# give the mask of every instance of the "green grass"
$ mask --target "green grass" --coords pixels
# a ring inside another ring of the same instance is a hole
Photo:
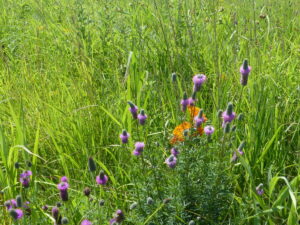
[[[126,213],[124,224],[185,224],[199,216],[198,224],[296,224],[299,219],[300,147],[300,81],[299,77],[300,43],[300,3],[295,0],[227,0],[221,1],[165,0],[121,1],[95,0],[45,1],[27,0],[0,0],[0,153],[0,191],[0,205],[19,194],[29,201],[32,214],[14,223],[3,206],[0,215],[1,224],[51,224],[50,212],[42,212],[41,207],[46,204],[53,207],[60,199],[56,186],[60,177],[66,175],[70,180],[70,199],[61,209],[63,216],[67,216],[72,224],[79,224],[83,218],[88,218],[96,224],[107,224],[118,207]],[[175,126],[184,121],[184,116],[180,109],[180,100],[184,92],[192,94],[192,76],[197,73],[205,73],[208,79],[198,95],[197,106],[203,108],[209,123],[216,127],[212,143],[207,144],[204,136],[180,146],[179,166],[172,170],[163,163],[171,147],[169,141]],[[233,102],[237,114],[244,113],[244,121],[236,121],[237,131],[225,137],[216,116],[219,109],[225,110],[228,102]],[[97,174],[101,167],[109,177],[109,183],[104,189],[95,184],[95,174],[89,174],[87,162],[90,155],[97,161]],[[137,127],[128,110],[128,99],[146,111],[149,118],[145,127]],[[24,191],[19,182],[19,174],[26,168],[26,161],[31,161],[33,174],[30,188]],[[241,88],[239,69],[244,58],[248,58],[252,69],[247,87]],[[144,141],[146,145],[144,157],[140,159],[131,155],[135,141]],[[242,157],[235,163],[229,163],[232,153],[244,139],[247,143]],[[131,135],[129,144],[125,147],[120,143],[119,135],[125,128]],[[94,201],[90,202],[82,193],[85,186],[91,187]],[[258,196],[254,189],[260,183],[264,184],[264,196]],[[150,206],[144,204],[148,195],[154,199],[155,204]],[[129,204],[139,202],[138,208],[130,212]],[[172,84],[171,75],[175,71],[177,75],[177,82]],[[99,207],[97,201],[105,198],[105,207]],[[171,197],[171,203],[164,204],[163,199]],[[15,169],[14,162],[20,162],[21,168]],[[225,155],[220,154],[222,148]]]

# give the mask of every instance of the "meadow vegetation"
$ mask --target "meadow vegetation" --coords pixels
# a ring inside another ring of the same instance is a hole
[[[115,1],[103,0],[0,0],[0,224],[34,225],[39,224],[130,224],[134,225],[213,224],[298,224],[300,212],[300,137],[300,75],[300,3],[296,0],[126,0]],[[251,68],[247,84],[241,85],[240,68],[246,58]],[[193,86],[198,78],[204,79],[198,88]],[[232,121],[226,119],[233,113]],[[197,128],[195,119],[200,119]],[[195,74],[205,74],[202,78]]]

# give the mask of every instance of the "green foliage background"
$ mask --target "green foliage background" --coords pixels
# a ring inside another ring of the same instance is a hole
[[[0,189],[5,192],[0,198],[0,205],[5,200],[15,197],[20,191],[18,180],[19,172],[13,166],[18,160],[25,170],[25,160],[32,161],[32,189],[27,193],[32,203],[32,215],[26,224],[48,224],[51,220],[39,208],[44,204],[54,204],[58,199],[56,185],[60,176],[65,175],[71,179],[73,201],[69,203],[74,217],[72,223],[76,224],[87,215],[93,215],[100,220],[99,224],[107,224],[108,219],[117,207],[125,209],[135,200],[137,186],[145,200],[150,188],[143,190],[147,175],[152,179],[154,171],[148,167],[142,172],[143,165],[131,156],[134,141],[144,140],[147,144],[145,159],[157,163],[159,173],[154,176],[162,176],[161,199],[181,188],[172,185],[173,174],[163,164],[163,158],[168,156],[169,142],[173,128],[183,120],[179,103],[184,91],[191,95],[192,76],[197,73],[206,73],[208,80],[198,96],[198,106],[204,109],[210,123],[218,127],[217,110],[226,108],[228,101],[234,102],[236,112],[245,114],[244,122],[238,126],[232,145],[235,149],[242,140],[246,141],[245,155],[237,165],[230,165],[231,152],[221,159],[212,154],[200,156],[198,168],[195,164],[190,176],[209,177],[209,170],[216,177],[221,176],[225,167],[226,175],[224,182],[232,194],[228,206],[224,224],[292,224],[299,219],[299,169],[300,73],[300,22],[299,18],[300,6],[298,1],[244,0],[209,1],[199,0],[143,0],[139,1],[77,0],[62,1],[48,0],[0,0],[0,35]],[[95,196],[109,199],[107,207],[95,214],[81,193],[84,187],[94,185],[94,178],[87,172],[87,158],[92,155],[98,164],[110,177],[110,188],[104,191],[96,188],[92,191]],[[157,205],[143,216],[128,212],[127,224],[146,224],[154,218],[155,224],[166,224],[172,208],[168,209]],[[132,100],[150,116],[145,128],[137,130],[128,110],[127,100]],[[248,58],[253,69],[249,77],[249,84],[244,88],[239,84],[239,68],[244,58]],[[128,148],[122,146],[118,137],[124,127],[132,137]],[[187,224],[175,210],[170,224]],[[255,187],[260,183],[264,183],[265,195],[261,198],[255,194]],[[207,183],[203,182],[199,192],[195,190],[200,202],[206,194]],[[12,223],[4,209],[0,219],[6,224]],[[214,137],[217,142],[222,138],[222,131],[218,130]],[[179,82],[171,83],[171,75],[175,71]],[[217,143],[209,150],[218,154],[219,147]],[[194,142],[195,146],[207,151],[200,143]],[[226,162],[221,168],[214,164],[222,161]],[[206,221],[206,224],[222,224],[215,221]],[[135,185],[134,177],[142,182]]]

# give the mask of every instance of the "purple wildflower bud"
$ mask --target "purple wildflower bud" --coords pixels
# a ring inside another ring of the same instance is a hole
[[[101,206],[104,206],[105,202],[102,198],[99,202],[100,207]]]
[[[30,177],[32,174],[32,172],[28,170],[29,171],[24,171],[24,172],[20,174],[20,180],[19,180],[22,185],[24,188],[28,188],[30,183]]]
[[[203,74],[196,74],[193,78],[194,88],[193,86],[193,91],[195,92],[199,91],[202,85],[206,80],[206,76]]]
[[[66,182],[62,182],[58,184],[57,187],[60,191],[60,196],[63,202],[64,201],[68,201],[68,192],[69,184]]]
[[[96,165],[94,159],[91,157],[89,157],[88,162],[88,167],[90,172],[92,172],[96,171]]]
[[[242,66],[240,67],[241,79],[240,81],[243,86],[246,86],[248,81],[248,76],[251,71],[252,68],[250,68],[252,67],[248,65],[248,61],[245,59]]]
[[[119,209],[116,211],[115,220],[117,223],[122,223],[120,222],[124,221],[125,217],[123,212],[121,212],[123,211]]]
[[[83,192],[85,196],[89,197],[91,192],[90,188],[88,187],[86,187]]]
[[[120,138],[123,144],[124,144],[128,143],[128,139],[130,136],[130,134],[125,130],[124,129],[120,135]]]
[[[92,221],[91,223],[90,221],[86,219],[82,221],[81,224],[82,225],[92,225]]]
[[[203,110],[200,110],[198,115],[194,118],[195,126],[196,128],[197,126],[197,128],[201,126],[201,125],[205,120],[203,117]]]
[[[63,217],[61,221],[63,225],[64,224],[68,224],[69,223],[69,219],[67,217]]]
[[[256,190],[257,194],[261,196],[262,194],[263,196],[264,191],[262,187],[263,187],[263,185],[261,182],[256,188]]]
[[[225,133],[229,133],[230,131],[230,123],[229,122],[225,122],[225,125],[223,122],[224,132]]]
[[[235,112],[233,112],[233,107],[232,103],[228,103],[228,105],[226,111],[222,113],[223,123],[223,127],[226,125],[224,124],[228,122],[229,123],[233,120],[234,120],[236,116]]]
[[[42,206],[42,210],[45,211],[47,211],[49,209],[47,205],[43,205],[45,206]]]
[[[96,182],[101,185],[105,185],[108,181],[108,177],[105,175],[103,171],[101,171],[99,175],[99,176],[96,177]]]
[[[181,108],[183,112],[185,112],[187,108],[187,107],[189,104],[189,100],[186,93],[184,93],[183,99],[181,101]]]
[[[179,153],[178,149],[174,147],[171,149],[171,154],[175,156],[176,157]]]
[[[189,105],[194,106],[196,101],[196,96],[197,92],[193,92],[192,97],[191,97],[188,99],[189,103]]]
[[[13,219],[18,220],[22,218],[23,216],[23,211],[20,209],[10,209],[9,212],[10,215]]]
[[[138,114],[137,116],[138,107],[135,105],[130,101],[128,101],[129,106],[130,106],[129,110],[131,113],[134,119],[137,119]]]
[[[22,199],[21,195],[17,195],[16,197],[17,207],[20,207],[18,208],[22,207],[23,203],[22,204]]]
[[[66,176],[62,176],[64,177],[61,177],[60,181],[61,179],[61,182],[66,182],[67,183],[68,182],[68,178]]]
[[[142,151],[143,152],[145,145],[143,142],[136,142],[135,144],[135,148],[133,152],[133,154],[137,156],[140,155],[141,155]]]
[[[55,207],[52,208],[52,216],[55,220],[57,223],[59,219],[59,208],[55,206]]]
[[[177,163],[177,158],[173,155],[169,156],[165,161],[165,162],[168,166],[170,168],[175,168]]]
[[[209,136],[213,134],[215,129],[214,128],[213,126],[206,126],[204,129],[205,134]]]
[[[140,114],[138,116],[139,123],[142,125],[144,125],[147,118],[147,116],[144,111],[143,108],[140,112]]]
[[[176,82],[177,78],[177,76],[175,72],[173,74],[172,72],[171,78],[172,82]]]
[[[14,166],[17,170],[18,168],[19,170],[20,166],[19,162],[15,162]]]
[[[222,117],[223,110],[222,112],[222,110],[218,110],[217,115],[219,118]]]
[[[16,208],[17,207],[17,203],[15,199],[10,199],[12,200],[8,200],[4,202],[4,206],[5,206],[7,210],[9,210],[13,208]]]

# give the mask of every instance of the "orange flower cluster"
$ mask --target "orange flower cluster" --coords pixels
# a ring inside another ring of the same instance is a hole
[[[173,131],[173,137],[170,141],[171,144],[177,144],[175,143],[180,142],[184,141],[184,131],[189,129],[192,128],[193,124],[189,122],[184,122],[177,126],[176,126],[174,130]],[[194,117],[198,115],[201,109],[195,106],[188,106],[188,109],[190,116],[192,119],[192,121]],[[200,135],[202,135],[204,131],[202,127],[201,126],[197,128],[197,132],[193,133],[193,136]],[[207,118],[203,114],[204,122],[208,121],[207,120]]]

